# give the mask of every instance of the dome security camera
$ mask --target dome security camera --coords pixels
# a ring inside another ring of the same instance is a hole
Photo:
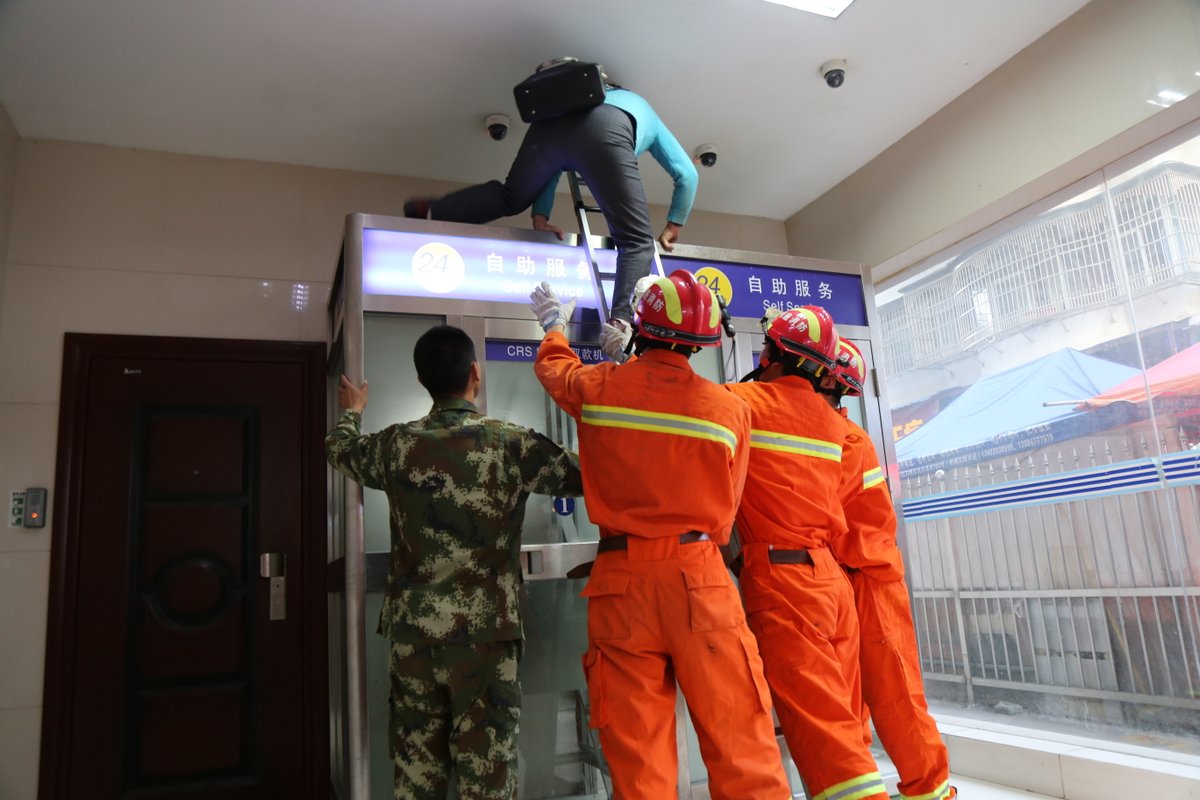
[[[835,59],[825,62],[820,66],[819,71],[828,86],[835,89],[843,85],[846,76],[847,62],[845,59]]]
[[[490,114],[485,120],[485,126],[490,137],[495,141],[500,141],[504,139],[508,132],[511,122],[510,118],[506,115],[502,114]]]
[[[694,158],[699,161],[701,165],[707,168],[713,167],[716,164],[718,156],[717,147],[715,144],[702,144],[695,149]]]

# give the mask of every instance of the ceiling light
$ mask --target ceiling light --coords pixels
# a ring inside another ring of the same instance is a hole
[[[1177,91],[1169,90],[1163,90],[1158,92],[1157,97],[1148,99],[1147,102],[1151,104],[1162,108],[1166,108],[1186,98],[1186,94]]]
[[[854,0],[765,0],[770,2],[807,12],[833,18],[837,18]]]

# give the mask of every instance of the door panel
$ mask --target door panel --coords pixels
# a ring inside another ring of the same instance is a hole
[[[273,345],[116,337],[78,337],[120,354],[90,354],[80,387],[64,377],[64,397],[73,390],[80,401],[64,404],[64,419],[77,406],[79,426],[64,424],[68,457],[61,459],[55,549],[64,566],[51,579],[79,602],[50,610],[60,618],[47,657],[59,647],[72,657],[48,671],[47,694],[61,684],[68,699],[47,704],[43,756],[43,797],[102,799],[125,797],[213,799],[327,796],[325,729],[324,585],[309,578],[323,574],[321,471],[317,467],[322,421],[323,347]],[[260,553],[286,553],[285,618],[269,619],[269,582],[259,571]],[[74,492],[65,487],[73,462],[80,476]]]

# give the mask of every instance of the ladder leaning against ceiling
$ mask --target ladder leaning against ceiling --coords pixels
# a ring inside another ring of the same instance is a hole
[[[567,175],[578,225],[580,238],[592,275],[593,285],[598,301],[597,309],[602,323],[609,319],[611,306],[603,290],[602,279],[615,279],[615,274],[601,272],[592,242],[588,214],[593,213],[601,213],[601,209],[595,205],[590,205],[584,200],[581,187],[587,186],[585,179],[572,170],[568,170]],[[665,275],[658,249],[658,244],[655,240],[653,254],[653,271],[659,276]]]

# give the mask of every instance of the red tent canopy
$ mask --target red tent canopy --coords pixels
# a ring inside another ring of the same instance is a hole
[[[1147,383],[1149,387],[1149,396],[1155,398],[1191,397],[1200,402],[1200,342],[1147,369],[1144,378],[1141,374],[1133,376],[1103,393],[1094,397],[1080,405],[1079,409],[1096,409],[1118,402],[1145,403],[1147,399]]]

